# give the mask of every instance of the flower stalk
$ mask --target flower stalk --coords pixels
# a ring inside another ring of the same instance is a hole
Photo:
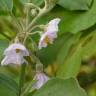
[[[18,96],[21,96],[21,94],[23,90],[22,89],[24,84],[25,78],[25,74],[26,70],[25,72],[26,66],[25,62],[24,64],[21,65],[21,67],[20,77],[19,84],[19,92]]]
[[[46,13],[46,10],[44,9],[42,9],[38,14],[32,21],[28,26],[26,30],[27,31],[29,31],[31,27],[35,24],[38,19]]]

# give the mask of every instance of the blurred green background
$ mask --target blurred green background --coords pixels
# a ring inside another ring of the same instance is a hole
[[[79,81],[80,85],[87,91],[88,95],[89,96],[96,96],[96,0],[58,0],[58,2],[56,6],[48,13],[39,20],[38,19],[38,24],[45,24],[50,20],[57,17],[61,18],[61,22],[59,26],[60,29],[58,33],[58,37],[54,43],[53,45],[49,45],[48,47],[38,51],[36,55],[41,61],[44,65],[46,74],[50,76],[65,77],[63,78],[76,77]],[[9,11],[6,11],[7,7],[2,6],[3,2],[0,6],[0,61],[4,57],[3,54],[4,49],[8,46],[9,43],[15,36],[18,32],[16,25],[13,18],[9,15]],[[24,10],[24,3],[28,1],[26,0],[13,0],[13,5],[11,3],[10,6],[13,6],[12,12],[16,17],[19,21],[19,19],[24,19],[25,15]],[[0,73],[6,74],[12,78],[18,83],[18,79],[20,72],[19,73],[20,69],[19,66],[6,66],[2,67],[1,65],[0,69]],[[29,67],[27,65],[28,72],[26,72],[26,82],[30,81],[32,79],[33,75],[33,70]],[[32,2],[42,7],[44,4],[43,0],[32,0]],[[0,96],[2,96],[1,94],[4,94],[8,96],[8,88],[6,92],[3,90],[3,86],[0,82],[1,86],[0,87]],[[36,41],[36,44],[38,44],[38,36],[34,36],[30,38],[34,38],[32,39]],[[33,54],[36,51],[32,49]],[[27,46],[31,46],[30,42],[29,45]],[[10,1],[9,4],[12,0],[8,0]],[[33,18],[29,17],[31,18],[30,20]],[[9,93],[12,94],[14,93]]]

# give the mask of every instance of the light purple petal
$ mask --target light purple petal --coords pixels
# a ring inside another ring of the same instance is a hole
[[[18,53],[14,53],[16,52],[14,51],[8,55],[5,56],[1,63],[1,65],[16,64],[20,64],[19,65],[24,63],[25,62],[27,61],[24,59],[22,54],[20,53],[16,54]]]
[[[58,32],[58,25],[60,21],[60,20],[61,19],[57,18],[52,20],[48,23],[47,28],[46,30],[52,32]]]
[[[47,42],[48,43],[52,44],[55,38],[57,38],[58,26],[58,25],[60,21],[60,19],[58,18],[56,18],[52,20],[47,24],[46,31],[47,32],[44,32],[41,36],[40,41],[39,39],[39,44],[38,48],[41,49],[43,47],[47,47]],[[45,40],[47,36],[49,40],[50,41],[46,42]]]
[[[29,52],[28,51],[25,47],[25,46],[19,43],[14,43],[10,45],[9,46],[4,52],[4,55],[8,55],[14,51],[16,51],[16,49],[19,49],[23,56],[29,56]]]
[[[34,80],[38,81],[34,84],[33,85],[32,87],[35,89],[38,89],[42,87],[49,79],[50,78],[43,73],[37,73],[33,79]]]

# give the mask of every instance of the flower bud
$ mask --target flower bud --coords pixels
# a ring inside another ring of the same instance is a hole
[[[34,89],[38,89],[42,87],[50,78],[43,72],[43,64],[36,64],[36,73],[33,79],[34,80],[37,82],[33,84],[32,88]]]
[[[36,16],[38,12],[37,11],[36,9],[32,9],[31,11],[31,15],[34,16]]]

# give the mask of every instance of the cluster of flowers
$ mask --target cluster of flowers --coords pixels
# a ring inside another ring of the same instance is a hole
[[[23,44],[19,43],[14,43],[10,45],[9,46],[4,52],[5,57],[4,58],[1,63],[1,65],[15,64],[19,64],[19,65],[24,63],[28,63],[27,62],[24,58],[24,56],[29,56],[29,53],[27,49]],[[57,18],[52,20],[46,25],[45,30],[45,32],[41,34],[41,36],[38,47],[40,49],[43,47],[48,47],[46,46],[50,43],[51,45],[56,37],[57,39],[58,25],[60,21],[60,20],[61,19]],[[41,72],[39,71],[37,72],[36,73],[36,74],[34,78],[34,80],[37,80],[36,84],[33,85],[33,88],[38,89],[49,80],[49,77],[44,74],[42,70]]]

